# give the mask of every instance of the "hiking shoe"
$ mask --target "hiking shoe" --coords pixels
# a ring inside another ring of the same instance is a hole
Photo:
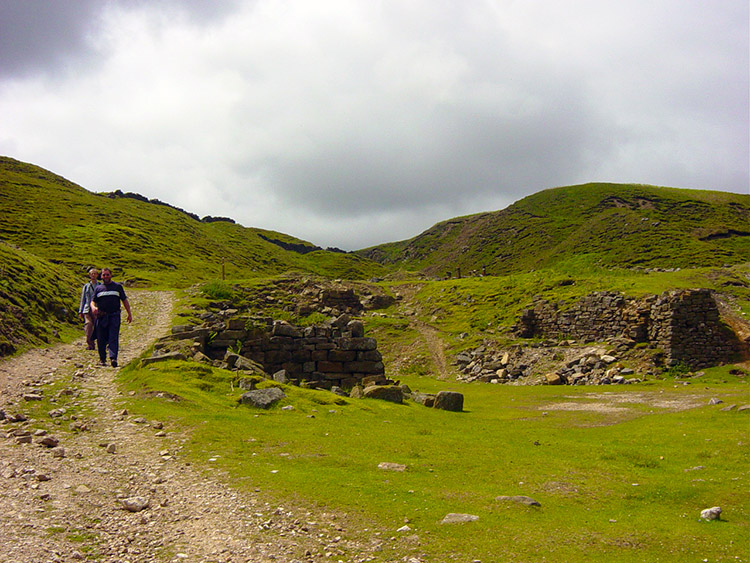
[[[101,366],[105,366],[107,365],[106,361],[102,360],[101,359],[100,364]]]
[[[116,359],[112,359],[111,362],[111,366],[113,367],[117,367],[118,365],[118,363]]]

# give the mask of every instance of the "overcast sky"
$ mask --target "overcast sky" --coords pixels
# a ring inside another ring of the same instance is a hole
[[[243,225],[280,231],[318,244],[350,250],[413,237],[440,220],[476,212],[500,209],[525,196],[547,188],[598,180],[749,193],[749,10],[747,0],[156,0],[0,0],[0,153],[47,168],[92,191],[131,190],[201,215],[230,216]]]

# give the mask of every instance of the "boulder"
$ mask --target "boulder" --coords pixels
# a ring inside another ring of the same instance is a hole
[[[372,385],[365,388],[363,392],[363,397],[383,400],[393,402],[399,404],[403,403],[403,392],[400,387],[392,385]]]
[[[439,409],[455,412],[461,412],[463,409],[464,396],[460,393],[452,391],[441,391],[436,394],[433,407]]]
[[[269,408],[282,399],[286,397],[285,393],[280,389],[276,387],[272,387],[268,388],[252,390],[244,393],[240,399],[240,403],[248,405],[253,407],[265,409]]]
[[[273,380],[279,383],[285,384],[289,382],[289,379],[287,370],[283,369],[276,371],[273,375]]]
[[[552,372],[554,373],[549,373],[545,374],[545,378],[546,384],[551,385],[562,385],[564,382],[562,378],[559,374]]]
[[[411,399],[415,402],[424,405],[425,407],[432,408],[434,405],[435,399],[435,395],[431,394],[418,392],[411,393]]]
[[[705,509],[701,511],[700,516],[702,519],[711,521],[712,520],[720,520],[721,513],[722,511],[721,507],[716,506],[711,508]]]

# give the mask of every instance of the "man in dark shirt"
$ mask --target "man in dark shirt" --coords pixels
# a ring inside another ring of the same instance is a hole
[[[118,366],[117,360],[119,348],[119,331],[121,322],[120,313],[120,301],[127,311],[127,323],[132,322],[132,315],[130,305],[122,285],[111,280],[113,274],[109,268],[104,268],[101,272],[102,284],[96,286],[91,303],[91,311],[96,318],[96,324],[97,346],[101,365],[106,366],[107,347],[109,351],[109,357],[113,368]]]

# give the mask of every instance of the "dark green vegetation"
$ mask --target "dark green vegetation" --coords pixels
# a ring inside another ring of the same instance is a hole
[[[440,276],[459,270],[464,274],[486,268],[487,274],[498,275],[552,268],[577,268],[581,266],[665,268],[735,264],[750,261],[750,196],[720,192],[678,189],[638,185],[587,184],[577,186],[549,189],[524,198],[503,210],[457,218],[439,223],[418,236],[406,241],[386,244],[359,251],[360,255],[394,266]]]
[[[720,410],[724,405],[749,401],[747,383],[721,368],[708,371],[690,387],[671,379],[623,388],[569,388],[447,384],[431,378],[408,377],[404,382],[423,391],[458,390],[467,397],[463,414],[429,409],[413,403],[398,405],[382,401],[344,399],[331,393],[281,386],[288,397],[270,411],[257,411],[238,404],[237,374],[193,363],[167,363],[138,368],[132,365],[121,372],[123,386],[134,395],[127,408],[141,416],[167,422],[167,427],[191,429],[183,453],[210,472],[226,472],[238,489],[258,489],[286,505],[316,506],[325,511],[342,510],[343,533],[366,541],[391,537],[376,561],[392,561],[415,555],[425,561],[448,561],[456,553],[461,561],[680,561],[692,560],[727,561],[744,560],[749,522],[747,413]],[[450,511],[480,516],[478,521],[457,525],[439,524]],[[500,495],[527,495],[542,503],[538,508],[495,500]],[[706,522],[699,519],[700,509],[722,505],[722,521]],[[405,472],[385,471],[377,467],[382,462],[404,464]],[[723,399],[722,405],[708,406],[710,396]],[[397,532],[406,523],[410,530]]]
[[[356,255],[320,250],[303,254],[282,248],[284,244],[312,248],[311,244],[280,233],[244,227],[227,221],[203,222],[184,212],[171,207],[129,198],[95,194],[46,170],[5,157],[0,157],[0,237],[41,258],[57,262],[73,273],[84,274],[89,266],[113,267],[116,280],[154,287],[184,287],[200,281],[222,278],[222,269],[227,278],[239,279],[274,275],[289,271],[308,272],[332,277],[355,278],[367,277],[383,272],[382,267]]]

